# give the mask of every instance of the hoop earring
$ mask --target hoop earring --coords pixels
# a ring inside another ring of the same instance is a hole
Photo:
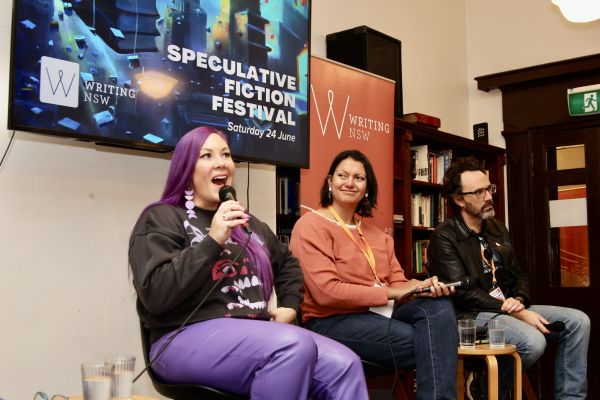
[[[186,202],[185,201],[186,212],[188,216],[188,219],[195,219],[197,218],[196,214],[194,210],[195,205],[193,201],[193,197],[194,193],[192,188],[188,186],[188,189],[184,191]]]

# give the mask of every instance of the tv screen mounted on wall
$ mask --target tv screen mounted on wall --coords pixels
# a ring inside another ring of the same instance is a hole
[[[215,126],[228,134],[232,151],[236,159],[304,167],[308,165],[308,101],[310,0],[48,0],[14,0],[8,128],[91,141],[98,143],[159,151],[171,151],[181,136],[191,129],[203,125]]]

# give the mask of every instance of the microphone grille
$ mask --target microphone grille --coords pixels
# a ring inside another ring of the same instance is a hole
[[[472,289],[476,286],[477,280],[477,278],[470,277],[466,277],[462,279],[463,285],[462,283],[461,287],[463,290],[468,290]]]
[[[229,199],[229,197],[230,197],[235,200],[236,198],[236,194],[235,189],[231,186],[226,185],[222,187],[221,187],[219,191],[219,198],[221,202],[223,202]]]

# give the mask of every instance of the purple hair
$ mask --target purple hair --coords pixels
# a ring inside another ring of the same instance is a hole
[[[174,150],[164,190],[160,200],[150,204],[144,211],[156,205],[165,204],[185,208],[185,190],[192,186],[193,175],[200,151],[207,138],[212,134],[217,134],[228,144],[228,139],[226,135],[217,129],[203,126],[194,129],[185,134],[179,141]],[[263,285],[264,296],[268,303],[273,287],[273,273],[269,254],[260,237],[254,232],[246,250],[256,267],[258,275]],[[248,235],[241,227],[236,227],[232,232],[231,238],[237,243],[243,245],[248,239]]]

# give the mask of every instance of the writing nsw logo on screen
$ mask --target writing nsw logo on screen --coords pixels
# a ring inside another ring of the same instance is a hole
[[[40,101],[46,103],[76,108],[79,106],[79,72],[80,74],[79,64],[59,59],[43,56],[41,59],[40,84]]]
[[[390,134],[390,123],[376,120],[365,115],[359,115],[348,111],[351,96],[346,94],[345,99],[343,113],[336,115],[334,109],[335,97],[335,93],[332,89],[327,91],[327,105],[319,104],[314,86],[310,85],[314,109],[322,135],[325,136],[328,129],[328,125],[331,123],[339,141],[343,137],[350,140],[359,140],[367,142],[373,137],[372,134],[382,133],[386,134]],[[348,124],[347,130],[343,129],[347,122]],[[326,114],[323,110],[326,109]]]

